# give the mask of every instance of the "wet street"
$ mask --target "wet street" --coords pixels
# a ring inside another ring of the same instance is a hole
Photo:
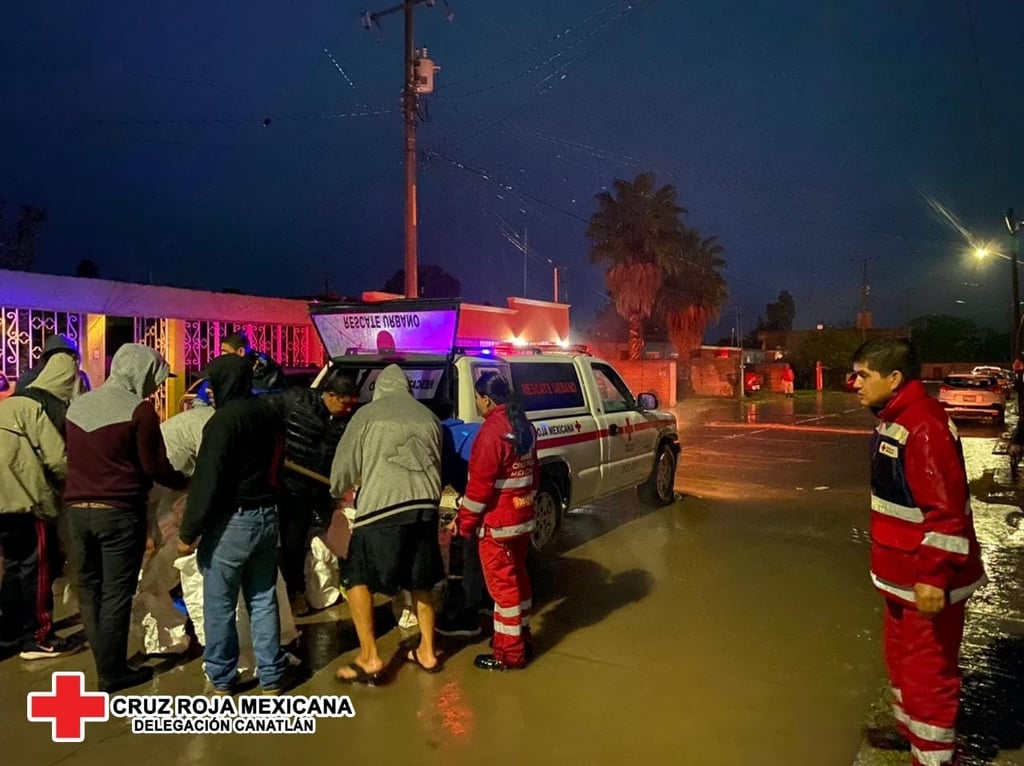
[[[387,684],[374,688],[338,686],[333,670],[352,659],[356,636],[344,604],[299,620],[299,654],[313,675],[294,694],[350,694],[356,717],[318,720],[316,735],[133,735],[124,719],[88,724],[83,744],[53,744],[46,725],[25,721],[25,693],[49,688],[51,670],[83,670],[94,685],[89,653],[47,662],[21,662],[16,656],[0,662],[0,735],[5,763],[74,766],[269,763],[480,764],[677,764],[765,766],[909,763],[909,756],[873,752],[862,745],[864,725],[885,720],[885,679],[879,644],[881,601],[868,580],[868,458],[872,418],[847,394],[802,394],[794,401],[771,396],[745,403],[693,399],[676,408],[684,448],[677,477],[678,501],[668,507],[646,512],[631,493],[579,511],[565,520],[557,551],[534,562],[535,633],[539,654],[526,671],[492,675],[472,668],[473,657],[487,645],[445,640],[445,671],[433,676],[400,661],[400,642],[416,638],[396,628],[390,604],[381,600],[377,618],[384,656],[395,656]],[[993,454],[1001,429],[986,424],[962,427],[979,534],[992,583],[972,599],[963,659],[966,678],[963,727],[967,764],[1024,764],[1024,692],[1024,569],[1020,562],[1024,535],[1004,520],[1021,504],[1004,455]],[[202,694],[200,660],[151,660],[163,672],[138,694]]]

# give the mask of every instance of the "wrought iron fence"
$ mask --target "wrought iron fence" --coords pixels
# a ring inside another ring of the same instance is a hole
[[[63,334],[80,346],[84,317],[79,313],[6,307],[0,307],[0,370],[12,381],[18,378],[39,361],[46,339],[52,335]]]
[[[219,354],[221,341],[230,334],[237,332],[245,333],[254,349],[267,354],[283,367],[303,367],[320,363],[320,358],[313,358],[309,350],[310,326],[255,323],[241,323],[199,320],[185,320],[185,368],[188,373],[195,374],[201,371],[211,360]]]

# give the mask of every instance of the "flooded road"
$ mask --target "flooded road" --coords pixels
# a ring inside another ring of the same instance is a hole
[[[859,756],[864,764],[909,762],[862,750],[862,729],[881,708],[885,679],[879,644],[881,601],[867,577],[868,467],[871,418],[849,395],[811,395],[752,403],[693,401],[676,408],[684,447],[677,478],[678,502],[662,509],[644,510],[631,492],[577,512],[565,520],[556,552],[533,562],[537,657],[526,671],[492,675],[472,668],[473,657],[488,645],[445,640],[444,672],[431,676],[399,660],[400,642],[415,639],[397,628],[388,602],[380,602],[377,618],[384,656],[395,656],[387,684],[376,688],[338,686],[333,670],[352,659],[356,636],[344,604],[298,621],[302,635],[297,650],[312,675],[295,694],[350,694],[356,717],[318,720],[316,735],[132,735],[125,720],[88,724],[83,744],[53,744],[46,726],[25,720],[25,693],[48,689],[52,670],[83,670],[94,685],[89,654],[33,664],[13,657],[0,662],[0,740],[8,763],[80,766],[266,763],[282,761],[407,764],[552,763],[848,766]],[[1012,759],[1021,746],[1022,582],[1018,553],[1024,536],[1004,523],[1017,498],[1001,457],[992,454],[999,429],[981,425],[964,429],[978,528],[994,583],[973,600],[964,657],[967,678],[965,731],[972,763],[1024,763]],[[132,691],[150,694],[202,694],[201,662],[168,660],[152,685]]]

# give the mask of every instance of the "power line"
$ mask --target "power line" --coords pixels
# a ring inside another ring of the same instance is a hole
[[[581,29],[589,24],[594,19],[600,16],[615,6],[620,4],[623,0],[613,0],[599,10],[587,16],[572,26],[568,27],[512,56],[504,59],[488,67],[479,70],[468,76],[450,83],[447,87],[456,87],[463,83],[468,82],[502,68],[506,65],[523,58],[539,50],[548,44],[569,36],[577,29]]]

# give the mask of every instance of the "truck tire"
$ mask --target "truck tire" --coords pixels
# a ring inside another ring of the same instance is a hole
[[[560,491],[554,482],[549,479],[542,478],[534,500],[535,518],[535,529],[531,536],[531,543],[534,550],[541,552],[551,547],[561,523],[563,502]]]
[[[651,475],[645,482],[637,487],[638,496],[643,504],[656,507],[670,504],[675,498],[674,488],[676,468],[676,454],[671,445],[663,442],[658,449]]]

